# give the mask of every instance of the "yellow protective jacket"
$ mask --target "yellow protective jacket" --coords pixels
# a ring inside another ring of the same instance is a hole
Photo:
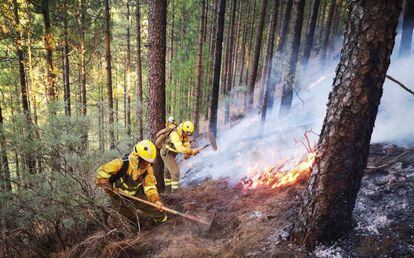
[[[165,147],[169,150],[175,153],[183,153],[188,155],[192,155],[193,151],[190,147],[190,138],[187,136],[183,136],[182,130],[179,126],[177,129],[171,132],[168,139],[167,139]]]
[[[157,182],[154,174],[152,166],[150,165],[143,169],[133,169],[132,167],[138,167],[138,164],[134,164],[134,166],[132,166],[130,161],[126,173],[134,180],[141,180],[141,182],[135,182],[138,187],[134,191],[127,190],[122,187],[116,187],[118,190],[130,195],[134,195],[138,192],[138,188],[142,186],[145,194],[150,202],[155,202],[161,199],[160,198],[156,186]],[[101,166],[97,170],[96,179],[102,184],[110,184],[110,179],[119,173],[122,167],[123,163],[122,157],[111,161]],[[142,178],[142,175],[146,172],[146,176]]]

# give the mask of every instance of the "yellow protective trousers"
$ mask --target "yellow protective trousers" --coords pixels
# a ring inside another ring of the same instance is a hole
[[[161,156],[161,157],[164,163],[164,179],[167,190],[169,187],[170,184],[171,186],[171,190],[173,191],[178,190],[179,186],[180,171],[179,166],[175,158],[176,154],[170,151],[165,148],[164,148],[160,150]]]

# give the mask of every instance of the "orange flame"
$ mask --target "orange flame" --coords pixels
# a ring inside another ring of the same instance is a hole
[[[283,161],[279,163],[272,167],[268,167],[263,170],[259,170],[259,164],[255,164],[247,170],[246,176],[241,182],[244,190],[255,189],[260,186],[268,186],[275,189],[287,187],[295,184],[301,182],[309,177],[315,160],[315,152],[310,152],[305,159],[294,166],[293,169],[287,170],[283,170],[288,160]]]

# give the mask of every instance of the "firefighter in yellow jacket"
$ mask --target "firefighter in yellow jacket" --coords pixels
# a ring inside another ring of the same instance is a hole
[[[175,191],[178,190],[179,186],[180,171],[176,158],[177,154],[182,153],[188,156],[195,155],[199,152],[190,148],[190,137],[194,132],[194,125],[191,121],[187,121],[182,123],[173,130],[169,135],[166,140],[164,145],[160,151],[162,159],[164,163],[164,178],[166,189],[169,189],[171,186],[171,191]]]
[[[157,182],[153,171],[152,164],[156,157],[156,149],[153,143],[148,140],[143,140],[134,146],[133,151],[122,158],[115,159],[99,167],[97,171],[96,178],[97,184],[105,189],[111,188],[129,195],[141,198],[147,197],[149,201],[156,204],[160,207],[164,206],[162,205],[156,186]],[[118,211],[118,212],[132,221],[136,221],[136,209],[141,210],[156,223],[167,221],[166,213],[162,211],[136,201],[124,198],[112,193],[111,196],[112,203]]]

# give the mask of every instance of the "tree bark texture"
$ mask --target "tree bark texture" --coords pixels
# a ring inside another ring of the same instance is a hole
[[[251,111],[253,109],[254,95],[254,90],[257,76],[260,53],[262,45],[262,38],[265,16],[266,14],[267,0],[261,0],[261,7],[260,11],[258,24],[257,29],[256,40],[255,45],[254,52],[251,64],[251,69],[250,67],[251,72],[249,76],[248,85],[248,100],[247,111]]]
[[[321,51],[322,51],[320,56],[322,63],[325,63],[327,50],[328,50],[329,43],[329,39],[331,34],[331,29],[334,12],[336,4],[336,0],[331,0],[330,2],[328,15],[326,23],[325,35],[324,33],[323,38],[321,49]]]
[[[303,0],[299,0],[297,4],[297,13],[295,23],[294,31],[292,37],[292,49],[289,64],[288,76],[286,81],[284,84],[282,94],[280,111],[279,115],[283,116],[287,115],[290,111],[292,103],[293,91],[295,86],[296,76],[296,71],[298,60],[302,32],[304,11],[305,1]]]
[[[165,67],[166,45],[166,24],[167,2],[166,0],[149,0],[149,10],[148,31],[149,37],[148,60],[149,71],[148,72],[148,98],[149,98],[147,111],[148,123],[148,136],[154,143],[156,139],[156,133],[165,127]],[[154,165],[154,167],[158,183],[161,189],[164,189],[163,170],[163,165],[158,155],[158,157]]]
[[[267,46],[268,50],[264,58],[267,58],[268,66],[264,75],[267,78],[264,80],[265,86],[264,94],[262,104],[261,117],[262,125],[264,125],[265,120],[268,106],[267,103],[268,103],[269,95],[273,98],[275,96],[269,94],[272,89],[275,85],[274,80],[271,79],[273,64],[273,59],[272,61],[274,50],[274,46],[273,41],[274,43],[275,38],[277,23],[277,16],[279,12],[279,7],[280,3],[279,0],[274,0],[275,5],[271,19],[268,39]]]
[[[262,106],[262,104],[267,102],[263,102],[263,97],[267,83],[269,72],[268,74],[269,65],[272,61],[275,36],[277,23],[277,15],[279,7],[279,2],[280,1],[276,0],[273,2],[275,2],[273,12],[271,17],[269,21],[269,25],[268,36],[267,38],[265,51],[263,68],[262,69],[262,74],[260,82],[259,105]]]
[[[85,32],[86,28],[85,27],[85,11],[84,4],[83,0],[79,0],[80,17],[81,29],[80,27],[81,39],[80,45],[81,47],[81,94],[82,116],[86,116],[87,114],[87,96],[86,91],[87,93],[86,86],[86,59]],[[87,130],[85,130],[85,132],[83,136],[82,135],[83,144],[86,151],[88,144],[88,137]]]
[[[351,226],[352,214],[369,152],[369,145],[383,89],[383,84],[390,62],[390,58],[394,45],[395,33],[402,1],[390,0],[350,0],[347,26],[340,62],[337,68],[332,91],[329,96],[328,108],[320,136],[316,158],[309,183],[308,193],[293,232],[293,239],[301,244],[311,248],[315,247],[317,243],[336,239],[345,233]]]
[[[307,33],[305,42],[304,47],[302,59],[302,66],[305,72],[307,67],[311,52],[315,33],[317,20],[319,11],[320,1],[321,0],[313,0],[311,11],[311,16],[308,31]]]
[[[142,109],[143,103],[143,94],[142,75],[141,52],[141,35],[140,1],[136,0],[136,46],[137,50],[136,65],[137,81],[136,90],[137,104],[136,108],[137,116],[137,137],[138,141],[143,139],[143,113]]]
[[[19,77],[21,98],[24,115],[25,119],[27,136],[29,142],[31,142],[34,136],[31,118],[31,113],[29,105],[29,99],[27,86],[26,81],[26,76],[25,72],[24,63],[25,62],[24,57],[22,45],[21,32],[21,27],[19,13],[19,8],[17,0],[13,0],[13,11],[15,23],[17,30],[16,37],[16,50],[18,58],[19,72]],[[34,156],[30,151],[26,151],[29,153],[24,153],[26,166],[31,174],[35,173],[35,161]]]
[[[223,39],[224,23],[224,19],[226,4],[226,0],[220,0],[219,9],[218,19],[218,23],[215,48],[216,48],[215,55],[213,76],[212,93],[210,109],[210,115],[209,128],[214,135],[217,136],[217,121],[218,103],[219,91],[220,73],[221,65],[222,47]]]
[[[201,0],[200,7],[200,12],[199,35],[198,49],[197,58],[196,73],[195,98],[194,118],[195,132],[195,136],[198,136],[199,132],[200,101],[201,85],[202,72],[203,58],[203,52],[204,36],[205,30],[204,26],[205,22],[204,18],[205,14],[205,0]]]
[[[3,124],[3,117],[1,105],[0,106],[0,181],[2,182],[0,186],[0,190],[10,192],[12,189],[10,173],[8,159],[6,150],[6,146],[4,133]],[[14,4],[16,4],[16,0],[14,0]]]
[[[56,76],[54,72],[53,61],[54,40],[51,31],[51,26],[49,12],[49,0],[42,0],[42,11],[45,30],[44,39],[46,52],[47,70],[47,95],[49,101],[55,101],[55,78]]]
[[[68,116],[72,115],[71,114],[71,109],[70,88],[70,71],[69,54],[68,33],[68,23],[67,4],[67,0],[65,0],[64,5],[64,58],[64,79],[65,77],[64,84],[64,94],[65,110],[65,114]]]
[[[230,120],[230,97],[231,99],[230,93],[232,84],[233,72],[233,52],[235,37],[235,30],[234,32],[235,22],[236,8],[237,0],[231,0],[230,15],[229,27],[228,40],[228,49],[226,50],[229,54],[227,62],[227,68],[228,70],[226,76],[227,76],[226,81],[225,88],[226,86],[225,94],[226,92],[225,98],[225,102],[224,121],[226,125]]]
[[[111,63],[110,36],[110,11],[109,0],[104,0],[105,6],[105,20],[104,24],[105,44],[105,49],[106,71],[106,80],[107,92],[109,120],[108,119],[110,149],[115,149],[115,145],[114,122],[113,100],[112,81],[112,74],[111,72],[112,68]]]
[[[401,43],[399,53],[399,57],[410,56],[412,43],[414,24],[414,0],[406,0],[406,4],[403,21],[402,32]]]
[[[130,0],[127,0],[127,43],[127,53],[126,74],[126,123],[127,135],[131,137],[131,92],[130,94],[131,88],[131,52],[130,31]]]

